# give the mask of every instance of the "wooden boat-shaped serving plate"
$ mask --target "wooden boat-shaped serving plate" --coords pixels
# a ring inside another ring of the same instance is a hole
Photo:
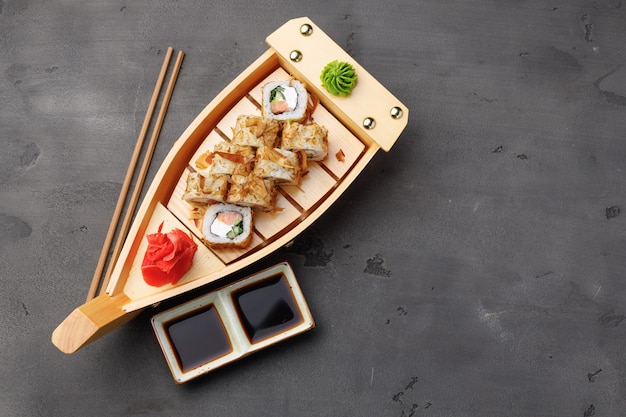
[[[266,38],[270,48],[222,91],[196,118],[175,143],[157,173],[140,206],[115,265],[109,284],[103,293],[73,311],[53,332],[52,341],[62,352],[71,353],[127,321],[146,307],[215,281],[250,265],[288,243],[320,217],[333,202],[337,200],[364,168],[379,149],[389,150],[406,126],[408,119],[408,109],[309,19],[304,17],[291,20]],[[194,207],[181,199],[185,188],[187,175],[193,170],[193,162],[204,152],[212,149],[219,141],[230,140],[237,116],[245,114],[261,115],[262,86],[268,82],[285,80],[292,77],[303,83],[310,94],[320,100],[311,118],[328,129],[328,156],[322,161],[309,163],[309,171],[298,186],[280,186],[276,206],[281,209],[274,213],[254,212],[254,238],[248,248],[211,250],[201,242],[202,234],[195,221],[190,219]],[[191,268],[176,285],[153,287],[145,283],[141,271],[141,264],[147,245],[146,235],[155,233],[162,222],[164,233],[174,228],[190,232],[198,245]],[[351,63],[358,77],[357,85],[348,97],[332,96],[321,86],[320,75],[324,67],[333,60]]]

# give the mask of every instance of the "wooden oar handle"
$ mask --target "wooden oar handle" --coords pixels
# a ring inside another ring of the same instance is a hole
[[[125,323],[139,314],[141,310],[130,312],[124,311],[123,306],[129,302],[128,297],[123,293],[112,297],[106,294],[102,294],[77,308],[52,332],[52,342],[58,349],[67,354],[72,353]]]

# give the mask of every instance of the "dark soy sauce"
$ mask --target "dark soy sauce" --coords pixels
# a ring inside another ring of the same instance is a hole
[[[168,325],[167,331],[175,350],[181,369],[186,372],[229,353],[233,350],[227,333],[216,309],[212,305],[207,308],[181,319]]]
[[[281,274],[264,280],[243,288],[231,294],[238,314],[250,342],[255,343],[298,325],[303,322],[303,318],[294,298],[287,280],[285,276]]]

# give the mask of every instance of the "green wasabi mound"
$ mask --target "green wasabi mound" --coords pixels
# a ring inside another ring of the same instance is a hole
[[[349,95],[355,86],[358,78],[356,73],[352,65],[346,62],[342,62],[335,60],[326,65],[322,71],[320,78],[325,89],[333,95],[345,97]]]

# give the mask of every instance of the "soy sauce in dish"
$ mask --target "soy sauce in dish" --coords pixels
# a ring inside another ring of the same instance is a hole
[[[193,312],[189,315],[173,322],[167,326],[167,332],[175,351],[177,359],[182,370],[186,372],[232,352],[233,349],[219,314],[213,305],[206,308]]]
[[[231,294],[236,310],[247,336],[251,343],[255,343],[294,327],[303,322],[303,318],[295,300],[289,284],[285,276],[281,274],[247,286]]]

